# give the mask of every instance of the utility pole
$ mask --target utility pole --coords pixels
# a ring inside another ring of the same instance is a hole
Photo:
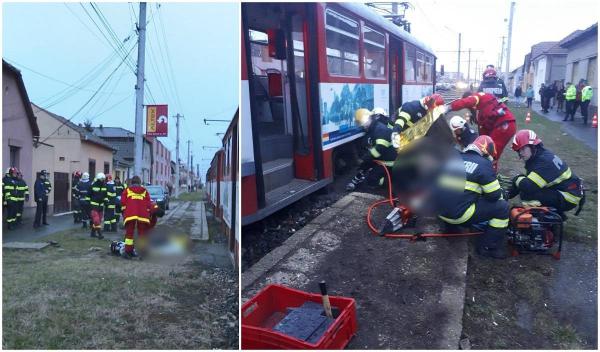
[[[502,42],[500,54],[499,58],[498,71],[499,75],[502,71],[502,67],[504,52],[504,48],[506,36],[502,36]]]
[[[144,104],[143,100],[144,94],[144,74],[145,52],[146,17],[146,2],[140,2],[138,31],[139,35],[138,46],[137,75],[137,82],[135,87],[136,91],[135,129],[134,144],[135,144],[134,155],[134,174],[139,176],[143,179],[142,169],[143,145],[143,114]]]
[[[181,117],[184,117],[178,113],[179,114],[175,115],[176,121],[176,177],[175,194],[176,198],[179,197],[180,172],[180,168],[179,147],[179,125],[180,127],[179,121]]]
[[[193,161],[193,153],[191,154],[190,167],[190,172],[192,176],[194,174]],[[193,183],[193,176],[192,178],[192,185]]]
[[[189,186],[191,183],[191,179],[190,181],[191,175],[191,171],[189,167],[190,163],[190,146],[191,140],[188,139],[187,143],[188,147],[188,149],[186,167],[188,170],[187,185]]]
[[[458,42],[458,60],[457,77],[457,81],[460,80],[460,65],[461,47],[461,33],[459,33]]]
[[[467,83],[470,83],[470,77],[471,59],[471,48],[469,48],[468,51],[468,62],[467,79]]]
[[[505,79],[507,78],[510,71],[510,66],[509,68],[510,62],[511,45],[512,37],[512,31],[513,19],[515,4],[514,0],[511,4],[509,20],[508,31],[507,51],[506,64],[506,75]]]

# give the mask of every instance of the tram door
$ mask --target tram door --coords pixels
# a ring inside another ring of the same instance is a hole
[[[403,67],[403,59],[401,42],[390,36],[390,80],[389,78],[390,86],[390,114],[393,114],[402,105],[402,91],[401,87]]]
[[[287,185],[295,179],[311,180],[315,178],[314,160],[307,103],[307,95],[305,46],[306,42],[305,38],[306,26],[301,5],[298,11],[293,11],[294,7],[285,6],[285,11],[277,5],[262,4],[246,4],[247,8],[253,81],[250,94],[255,103],[253,118],[258,120],[259,130],[253,132],[259,134],[260,146],[260,158],[262,163],[264,188],[266,193]]]

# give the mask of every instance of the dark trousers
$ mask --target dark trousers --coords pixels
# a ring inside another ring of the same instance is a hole
[[[574,117],[575,100],[566,100],[566,104],[565,111],[566,115],[564,120],[569,120],[569,116],[572,121]]]
[[[536,200],[540,202],[544,206],[556,208],[559,212],[563,212],[568,211],[574,209],[576,205],[566,201],[562,195],[556,190],[548,189],[543,189],[534,193],[530,193],[520,192],[520,198],[525,201],[529,201]]]
[[[41,201],[36,202],[36,211],[35,215],[34,226],[38,226],[40,225],[40,221],[41,219],[43,223],[47,223],[47,206],[48,200],[49,199],[45,198]]]
[[[557,111],[561,111],[563,110],[564,100],[557,100]]]
[[[531,108],[532,104],[532,102],[533,98],[527,98],[527,108]]]
[[[104,216],[104,231],[112,231],[111,228],[113,227],[112,224],[116,224],[115,213],[115,205],[109,205],[105,207]]]
[[[542,97],[541,103],[542,109],[545,112],[547,112],[549,108],[550,104],[550,97]]]
[[[581,113],[583,117],[584,123],[585,124],[587,124],[588,116],[588,109],[590,101],[589,100],[587,101],[582,101],[580,104]]]
[[[15,224],[16,226],[18,207],[17,202],[13,201],[8,201],[6,206],[7,210],[7,216],[6,221],[9,228],[14,228]]]
[[[18,224],[22,223],[22,217],[24,209],[24,201],[21,201],[17,202],[17,208],[16,219],[16,223]]]
[[[479,198],[475,204],[475,210],[471,218],[467,221],[457,226],[470,226],[485,223],[493,219],[498,220],[506,220],[508,223],[509,215],[509,204],[504,200],[491,201],[482,197]],[[495,227],[488,224],[485,229],[483,235],[480,236],[478,246],[483,247],[487,247],[491,249],[500,247],[505,238],[506,227]]]
[[[81,220],[83,221],[87,221],[90,219],[90,215],[91,209],[90,205],[88,202],[84,202],[80,201],[79,206],[80,204],[80,212]]]
[[[80,222],[81,220],[81,208],[79,200],[76,198],[72,198],[72,203],[71,201],[72,206],[74,222]]]

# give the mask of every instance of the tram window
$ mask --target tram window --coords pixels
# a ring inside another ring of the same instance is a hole
[[[370,28],[365,26],[363,34],[364,42],[364,62],[365,76],[368,78],[385,78],[385,36],[382,34]]]
[[[416,81],[415,58],[416,53],[415,52],[415,48],[411,46],[407,45],[406,44],[405,51],[405,61],[404,65],[405,75],[405,81]]]
[[[329,73],[333,75],[354,76],[359,76],[359,30],[358,23],[328,9],[326,12],[326,50],[328,69]]]
[[[417,51],[417,81],[427,83],[432,82],[432,57],[423,53]]]

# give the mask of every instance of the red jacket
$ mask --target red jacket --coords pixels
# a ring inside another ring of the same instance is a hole
[[[465,98],[457,100],[451,103],[451,109],[454,111],[460,110],[466,108],[478,110],[477,121],[479,126],[480,134],[485,134],[482,130],[489,133],[495,128],[499,126],[504,122],[515,121],[513,114],[508,109],[504,103],[500,103],[494,95],[486,93],[479,92]],[[503,115],[499,112],[503,110]]]
[[[140,222],[150,223],[150,212],[152,205],[148,191],[144,187],[135,185],[127,188],[122,193],[121,197],[122,211],[123,211],[124,223],[133,220],[142,221]]]

